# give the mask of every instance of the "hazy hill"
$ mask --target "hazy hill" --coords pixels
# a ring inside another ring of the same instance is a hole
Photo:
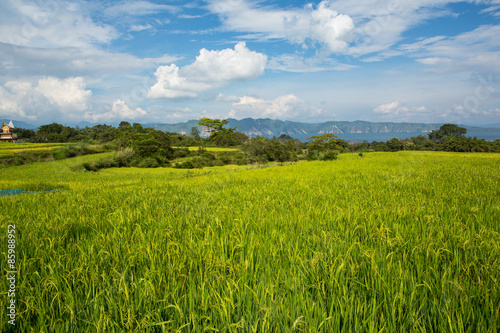
[[[282,134],[286,134],[290,135],[297,134],[310,134],[312,135],[330,133],[334,134],[347,133],[426,133],[439,128],[442,124],[408,123],[400,123],[384,122],[378,123],[363,121],[355,121],[351,122],[345,121],[332,121],[321,123],[307,123],[266,119],[258,119],[246,118],[241,120],[229,119],[229,127],[238,127],[237,129],[250,136],[265,135],[278,136]],[[191,120],[187,122],[172,124],[147,124],[145,126],[169,132],[184,133],[189,134],[192,127],[198,127],[201,131],[201,127],[197,125],[197,120]],[[464,126],[469,131],[487,131],[490,129],[468,126]]]

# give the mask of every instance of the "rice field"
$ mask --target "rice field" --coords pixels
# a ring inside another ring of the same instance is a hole
[[[17,154],[22,153],[33,153],[47,151],[51,151],[55,149],[70,145],[75,143],[8,143],[2,142],[4,143],[0,143],[0,157],[7,155]]]
[[[145,169],[126,168],[101,170],[97,172],[72,171],[81,163],[101,158],[107,154],[90,155],[64,160],[5,168],[0,170],[0,189],[40,190],[61,189],[57,192],[0,197],[3,255],[0,263],[3,273],[7,272],[7,224],[16,223],[16,331],[23,332],[484,332],[498,332],[500,326],[500,155],[432,152],[399,152],[390,153],[341,154],[338,160],[330,162],[302,162],[284,165],[215,167],[189,171],[169,168]],[[9,282],[4,277],[0,282],[0,331],[12,330],[7,313]]]

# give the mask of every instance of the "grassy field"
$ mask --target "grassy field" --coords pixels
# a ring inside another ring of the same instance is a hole
[[[341,154],[336,162],[304,162],[279,166],[229,166],[196,170],[123,168],[102,170],[98,172],[71,171],[75,165],[100,158],[105,154],[0,169],[0,189],[40,190],[61,189],[57,192],[0,197],[3,255],[0,265],[3,272],[7,272],[7,224],[16,225],[16,288],[17,332],[327,332],[347,331],[358,332],[497,332],[500,327],[500,154],[472,154],[429,152]],[[8,282],[4,277],[0,282],[0,331],[7,331]]]

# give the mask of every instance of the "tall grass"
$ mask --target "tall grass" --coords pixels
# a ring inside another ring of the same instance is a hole
[[[466,154],[402,152],[342,155],[335,162],[307,162],[267,168],[223,167],[192,171],[169,169],[108,169],[95,173],[71,171],[71,167],[100,157],[87,156],[66,160],[2,169],[0,188],[35,187],[39,184],[67,189],[59,192],[0,198],[3,213],[0,218],[2,228],[15,220],[18,246],[18,322],[23,332],[83,331],[87,332],[162,331],[286,332],[383,331],[496,332],[500,325],[500,226],[500,156],[491,154]],[[1,279],[0,328],[7,330],[6,301],[7,280]],[[0,263],[3,271],[7,271],[5,253]]]

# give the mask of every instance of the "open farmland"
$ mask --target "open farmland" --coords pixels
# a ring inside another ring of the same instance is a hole
[[[3,245],[6,249],[7,224],[16,224],[16,267],[18,271],[16,290],[18,332],[111,332],[115,331],[184,332],[220,331],[225,332],[288,332],[383,331],[496,332],[500,327],[500,155],[432,152],[342,154],[331,162],[301,162],[289,165],[216,167],[190,171],[168,168],[146,169],[127,168],[102,170],[98,172],[72,171],[84,162],[102,158],[106,153],[1,169],[0,189],[40,190],[61,189],[57,192],[0,197]],[[8,280],[1,279],[0,330],[8,329],[6,309]],[[6,250],[0,263],[3,271],[8,271]]]

